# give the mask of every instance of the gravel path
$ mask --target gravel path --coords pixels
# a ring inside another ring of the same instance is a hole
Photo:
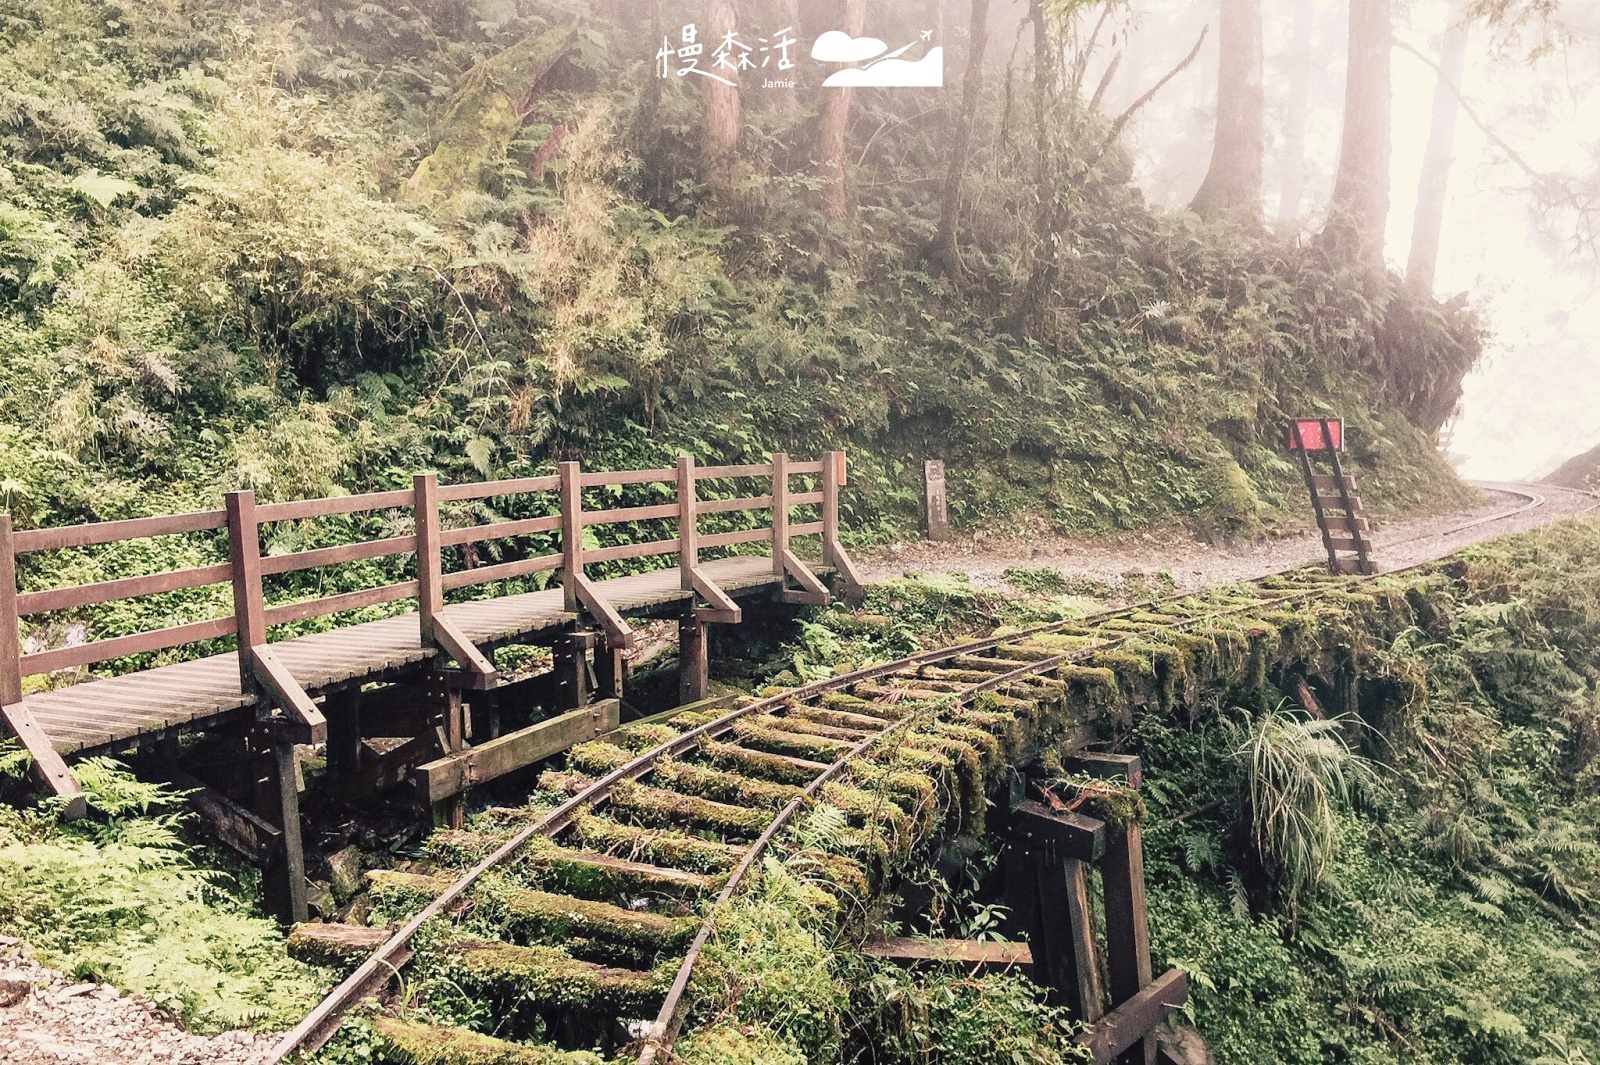
[[[1112,540],[1076,540],[1033,529],[999,531],[985,530],[946,543],[908,542],[858,552],[858,562],[868,582],[911,573],[963,573],[981,585],[1001,586],[1003,571],[1010,566],[1054,567],[1069,577],[1084,577],[1114,583],[1129,573],[1150,574],[1168,570],[1179,592],[1255,578],[1308,562],[1323,562],[1327,558],[1314,525],[1297,534],[1239,550],[1212,547],[1177,531],[1135,534]],[[1382,570],[1390,570],[1445,556],[1473,542],[1542,525],[1559,517],[1595,506],[1598,500],[1588,493],[1546,485],[1472,482],[1486,495],[1482,506],[1453,513],[1426,515],[1374,525],[1375,556]],[[1481,521],[1523,507],[1530,508],[1492,521]],[[1543,502],[1530,506],[1530,495]]]
[[[256,1065],[264,1059],[271,1044],[269,1037],[241,1031],[208,1038],[190,1034],[136,997],[122,995],[110,985],[76,982],[64,974],[36,963],[19,942],[0,936],[0,1062],[4,1065]]]

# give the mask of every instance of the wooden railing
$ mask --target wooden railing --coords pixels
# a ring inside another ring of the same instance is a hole
[[[251,491],[229,492],[224,509],[55,528],[13,530],[10,516],[0,512],[0,704],[9,719],[21,719],[23,677],[236,636],[242,684],[278,708],[302,742],[321,740],[326,730],[321,714],[271,651],[268,631],[273,627],[404,600],[416,600],[423,639],[458,663],[475,687],[494,683],[494,666],[443,614],[445,592],[560,569],[566,610],[593,614],[614,645],[628,646],[632,633],[584,572],[589,564],[675,554],[684,589],[708,601],[696,611],[707,621],[737,621],[739,608],[699,570],[702,550],[770,541],[774,574],[783,579],[786,599],[825,602],[826,593],[810,569],[798,561],[789,543],[796,537],[821,535],[823,563],[841,570],[847,583],[859,584],[838,539],[838,491],[845,481],[845,453],[832,451],[819,461],[793,463],[781,453],[765,464],[697,467],[692,457],[680,458],[676,468],[611,472],[583,471],[578,462],[563,462],[555,475],[441,486],[435,474],[417,474],[411,489],[258,505]],[[227,536],[229,561],[91,583],[19,593],[16,578],[18,556],[156,537],[222,531]],[[23,654],[19,619],[220,584],[231,585],[234,614]],[[414,532],[272,556],[260,552],[263,524],[404,510],[411,511]],[[268,605],[263,586],[264,578],[395,556],[413,556],[416,578],[374,587]],[[554,514],[445,529],[441,504],[555,493]],[[460,568],[444,571],[444,550],[521,539],[556,533],[560,550],[477,567],[464,557]],[[674,485],[673,502],[586,511],[583,489],[648,484]],[[584,549],[584,530],[654,520],[676,523],[672,538]],[[770,510],[770,526],[701,535],[702,516]],[[761,494],[701,501],[698,486],[707,481],[742,484],[759,480]],[[821,517],[792,524],[791,510],[815,506]],[[814,478],[814,490],[791,492],[794,477]]]
[[[612,472],[582,471],[579,462],[562,463],[556,475],[441,486],[434,474],[417,474],[412,489],[258,505],[250,491],[228,493],[224,509],[56,528],[13,530],[8,514],[0,518],[0,695],[17,702],[21,678],[243,633],[242,646],[264,644],[266,628],[413,598],[423,619],[436,622],[445,592],[561,569],[567,609],[584,607],[587,564],[674,554],[686,575],[697,568],[702,550],[756,542],[772,542],[777,573],[793,537],[823,535],[825,564],[837,562],[837,488],[843,483],[844,452],[832,452],[827,460],[796,463],[779,454],[769,464],[697,467],[691,457],[680,460],[677,468]],[[39,591],[17,592],[14,561],[21,555],[153,537],[226,530],[229,562]],[[217,584],[232,584],[235,614],[60,648],[21,653],[19,619]],[[412,511],[414,533],[275,555],[260,553],[260,527],[269,523],[404,509]],[[397,555],[415,556],[416,579],[274,605],[265,603],[262,578]],[[560,509],[549,515],[445,529],[440,504],[557,492]],[[559,551],[444,572],[444,549],[525,538],[542,533],[559,533]],[[678,499],[665,504],[584,510],[582,489],[652,483],[674,484]],[[673,538],[584,549],[584,529],[645,521],[674,521],[678,532]],[[752,510],[772,511],[771,525],[706,535],[698,531],[700,517]],[[696,486],[703,481],[753,481],[771,482],[765,494],[700,501]],[[793,525],[788,511],[807,505],[821,509],[821,517]],[[789,481],[797,476],[817,479],[817,490],[791,493]]]

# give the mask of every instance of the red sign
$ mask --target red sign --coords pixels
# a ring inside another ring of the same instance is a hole
[[[1286,429],[1285,444],[1286,450],[1295,451],[1303,448],[1309,451],[1328,451],[1331,445],[1324,438],[1323,425],[1327,425],[1332,449],[1343,451],[1343,434],[1342,419],[1336,418],[1321,419],[1311,418],[1298,418],[1293,420]],[[1296,426],[1299,430],[1299,442],[1296,441]]]

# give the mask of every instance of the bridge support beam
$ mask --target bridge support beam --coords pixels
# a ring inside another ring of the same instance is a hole
[[[309,914],[294,740],[280,730],[269,727],[255,731],[255,747],[263,755],[266,788],[261,803],[268,820],[280,833],[280,845],[274,849],[263,871],[264,900],[269,911],[282,922],[288,924],[307,921]]]
[[[679,704],[686,704],[700,701],[708,698],[709,682],[708,640],[707,622],[692,610],[679,619]]]

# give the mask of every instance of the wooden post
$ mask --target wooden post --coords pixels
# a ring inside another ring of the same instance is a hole
[[[428,672],[424,690],[425,698],[442,720],[438,734],[439,744],[446,755],[458,753],[466,749],[463,703],[460,689],[450,684],[443,670],[435,669]],[[462,829],[465,824],[465,800],[460,792],[430,805],[430,826],[438,828]]]
[[[948,540],[951,535],[949,523],[944,463],[940,460],[929,460],[924,463],[925,495],[925,519],[927,538],[934,541]]]
[[[441,546],[439,540],[441,530],[438,493],[438,479],[436,473],[421,473],[414,476],[414,518],[418,572],[418,613],[422,644],[426,646],[435,642],[434,618],[443,608]]]
[[[694,589],[694,570],[698,563],[697,493],[694,456],[679,456],[677,463],[678,526],[680,548],[680,588],[691,593]]]
[[[86,799],[73,775],[23,701],[20,632],[13,532],[10,514],[0,512],[0,715],[32,758],[32,773],[42,788],[67,800],[61,816],[68,821],[80,818],[87,813]]]
[[[707,635],[706,623],[690,609],[679,621],[679,705],[700,701],[707,697],[709,682]]]
[[[361,733],[360,710],[361,692],[358,684],[328,693],[325,699],[325,715],[328,719],[328,762],[339,777],[347,777],[360,769]]]
[[[838,569],[837,555],[839,543],[839,516],[838,507],[841,472],[844,465],[844,453],[840,451],[824,452],[821,478],[823,535],[822,540],[822,560],[824,565]]]
[[[581,512],[582,507],[580,462],[570,461],[558,463],[560,508],[562,523],[562,542],[564,609],[571,613],[577,613],[580,607],[577,586],[578,578],[582,571],[583,561]]]
[[[226,507],[233,594],[237,628],[238,660],[242,687],[247,693],[258,688],[252,650],[267,643],[258,532],[253,491],[245,490],[226,493]]]
[[[626,662],[624,649],[608,641],[602,639],[594,653],[595,693],[597,699],[622,699],[626,674]]]
[[[587,652],[594,639],[594,634],[586,631],[574,631],[559,636],[553,648],[553,674],[556,688],[555,705],[558,710],[571,710],[586,706],[590,700],[589,675]]]
[[[1098,1020],[1103,1013],[1102,988],[1094,923],[1094,914],[1089,895],[1086,862],[1065,858],[1057,875],[1064,881],[1064,889],[1066,937],[1063,971],[1058,980],[1058,986],[1065,984],[1069,1004],[1075,1008],[1080,1019],[1089,1024]]]
[[[1106,923],[1108,984],[1113,1008],[1135,997],[1151,982],[1151,973],[1141,833],[1136,823],[1109,833],[1102,868]],[[1156,1040],[1148,1036],[1135,1043],[1118,1058],[1122,1065],[1154,1065]]]
[[[20,633],[20,622],[17,605],[17,585],[12,520],[8,513],[0,512],[0,706],[20,705],[23,700]]]
[[[784,554],[789,546],[789,479],[787,454],[779,452],[772,455],[773,468],[771,494],[772,498],[773,562],[773,572],[782,579],[785,574]]]
[[[285,737],[272,735],[273,781],[278,801],[277,813],[283,844],[269,870],[269,882],[276,881],[269,893],[268,903],[286,923],[299,923],[308,920],[307,885],[300,819],[299,795],[296,785],[295,744]]]

